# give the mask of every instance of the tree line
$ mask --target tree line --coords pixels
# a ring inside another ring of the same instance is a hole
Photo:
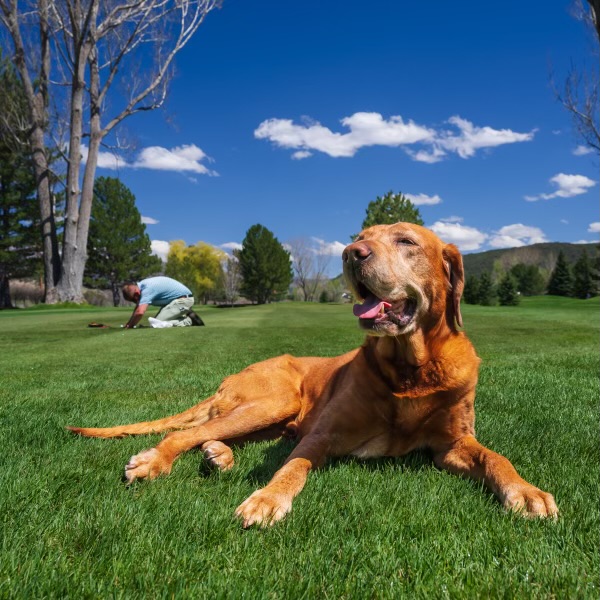
[[[33,190],[16,184],[24,174],[16,170],[1,182],[3,196],[11,196],[11,221],[18,209],[21,215],[21,229],[12,235],[38,263],[37,270],[44,282],[45,302],[82,302],[95,177],[101,144],[119,145],[118,129],[130,116],[163,107],[167,97],[175,58],[195,34],[207,15],[221,4],[220,0],[179,0],[120,2],[65,0],[34,0],[27,2],[0,0],[0,74],[3,78],[0,97],[0,122],[4,156],[25,153],[28,168],[33,171]],[[599,152],[597,66],[589,81],[573,70],[559,99],[574,117],[575,129],[587,146]],[[588,0],[580,14],[596,33],[595,44],[600,38],[598,23],[599,0]],[[13,243],[4,238],[0,258],[10,255],[13,273],[20,272],[12,253]],[[10,274],[0,270],[0,281],[4,287]],[[21,196],[23,205],[14,210],[15,194]],[[42,233],[26,243],[26,238],[36,230]],[[304,287],[305,298],[315,293]],[[6,298],[7,292],[3,286],[0,297]],[[31,212],[34,201],[37,205],[36,215]]]
[[[574,264],[570,264],[561,250],[558,255],[555,267],[547,281],[538,266],[518,263],[505,272],[495,273],[484,272],[479,277],[472,275],[467,277],[463,296],[466,303],[488,306],[498,303],[505,306],[517,305],[521,296],[531,296],[545,294],[585,299],[599,295],[600,257],[592,260],[585,250]]]

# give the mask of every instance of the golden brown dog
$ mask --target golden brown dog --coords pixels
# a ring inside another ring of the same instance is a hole
[[[480,361],[467,337],[456,326],[462,326],[460,302],[464,281],[462,259],[456,246],[445,244],[430,231],[417,225],[401,223],[365,229],[343,252],[344,273],[356,296],[364,302],[353,307],[361,327],[369,334],[360,348],[335,358],[298,358],[286,355],[257,363],[225,379],[215,395],[185,412],[161,420],[109,428],[69,428],[79,434],[98,437],[112,437],[172,430],[156,447],[134,455],[124,469],[127,482],[169,473],[178,454],[199,446],[210,464],[224,470],[233,467],[233,455],[229,444],[251,439],[293,435],[299,442],[287,460],[265,487],[255,492],[235,511],[245,528],[253,524],[268,525],[283,518],[291,509],[293,498],[302,490],[310,470],[321,466],[328,457],[350,455],[362,458],[404,455],[417,448],[431,449],[436,466],[483,481],[506,507],[530,516],[556,516],[558,512],[553,497],[523,480],[508,460],[481,445],[474,436],[474,399]]]

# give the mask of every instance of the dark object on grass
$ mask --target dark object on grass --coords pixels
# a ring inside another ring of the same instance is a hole
[[[187,313],[190,318],[193,326],[204,326],[205,324],[201,318],[192,310],[191,310]]]
[[[101,323],[93,322],[88,323],[88,325],[89,328],[109,328],[109,326]]]

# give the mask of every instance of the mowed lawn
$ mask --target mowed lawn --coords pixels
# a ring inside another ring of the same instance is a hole
[[[598,298],[586,301],[546,297],[526,299],[516,308],[463,306],[465,328],[483,359],[476,405],[478,439],[510,459],[525,479],[554,494],[561,512],[558,522],[527,520],[505,512],[495,498],[478,484],[435,469],[425,452],[395,460],[337,460],[310,476],[289,517],[269,530],[243,530],[232,517],[235,508],[255,489],[265,484],[293,447],[289,441],[252,444],[236,450],[235,469],[226,473],[207,472],[197,451],[181,456],[169,477],[125,487],[120,478],[129,456],[160,441],[157,435],[114,440],[76,438],[64,430],[65,425],[103,426],[157,418],[183,410],[214,392],[222,378],[256,361],[286,352],[298,355],[337,355],[362,343],[350,305],[284,304],[231,309],[199,308],[207,328],[119,330],[130,311],[122,309],[35,309],[0,312],[1,385],[0,390],[0,522],[2,531],[0,598],[455,598],[598,598],[600,526]],[[111,330],[88,329],[87,323],[94,320],[112,325]]]

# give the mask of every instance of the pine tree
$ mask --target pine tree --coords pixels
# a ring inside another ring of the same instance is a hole
[[[547,293],[551,295],[564,296],[569,296],[572,294],[573,282],[573,278],[567,261],[562,251],[560,251],[558,255],[556,264],[549,281],[547,288]]]
[[[505,306],[515,306],[519,304],[520,299],[517,290],[516,282],[511,274],[507,273],[501,280],[498,286],[497,293],[500,305]]]
[[[467,277],[463,294],[463,298],[467,304],[479,304],[479,280],[475,275],[471,275]]]
[[[259,224],[256,224],[249,228],[243,241],[241,250],[236,253],[240,266],[243,282],[241,288],[242,294],[254,302],[261,304],[284,297],[293,278],[290,256],[270,230]]]
[[[38,207],[35,193],[36,185],[31,158],[28,148],[25,132],[18,133],[18,124],[27,109],[21,85],[12,66],[0,56],[0,226],[0,308],[12,308],[10,294],[10,278],[29,277],[42,269],[41,254],[42,250]]]
[[[596,285],[594,280],[593,267],[592,263],[585,249],[573,267],[573,289],[572,287],[573,296],[578,298],[585,299],[596,295]]]
[[[493,305],[495,302],[496,293],[494,287],[490,274],[485,271],[481,276],[479,280],[479,305],[489,306]]]
[[[541,273],[539,267],[535,265],[527,265],[523,263],[518,263],[511,268],[510,272],[516,281],[518,291],[524,296],[529,296],[542,294],[544,292],[545,286],[544,278]]]
[[[139,212],[135,205],[135,196],[118,178],[101,177],[96,180],[94,187],[94,196],[88,242],[88,257],[85,273],[85,283],[90,287],[112,289],[114,306],[119,305],[121,285],[127,281],[138,281],[148,275],[162,271],[162,263],[158,257],[151,255],[151,244]]]
[[[407,198],[401,193],[396,193],[390,191],[382,197],[377,196],[376,200],[370,202],[366,210],[366,216],[362,224],[362,229],[375,225],[384,224],[393,224],[397,222],[407,222],[422,225],[424,224],[418,208]]]

